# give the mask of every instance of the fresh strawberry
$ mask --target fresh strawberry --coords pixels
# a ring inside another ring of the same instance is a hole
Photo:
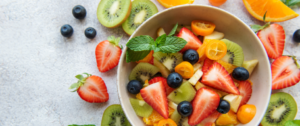
[[[117,66],[119,62],[119,61],[122,51],[118,44],[121,38],[122,37],[116,38],[114,36],[110,36],[109,38],[108,36],[108,40],[103,41],[98,44],[95,51],[96,58],[98,70],[101,72],[105,72]]]
[[[164,85],[160,80],[159,82],[152,84],[140,90],[141,95],[145,102],[147,103],[162,116],[166,119],[167,119],[169,115],[168,108],[168,104],[166,92]]]
[[[87,77],[83,77],[82,75],[77,75],[76,78],[79,79],[78,82],[71,85],[70,89],[75,89],[74,92],[77,91],[78,95],[84,100],[91,103],[98,103],[105,102],[109,100],[109,95],[107,91],[107,88],[102,78],[97,76],[85,73],[83,73],[87,75]]]
[[[278,58],[271,64],[272,78],[272,89],[274,90],[286,88],[294,85],[298,83],[300,79],[300,71],[297,63],[295,58],[293,58],[286,56],[282,56]]]
[[[228,73],[224,67],[217,62],[214,63],[214,64],[209,67],[207,72],[202,76],[202,78],[201,82],[206,85],[220,90],[229,93],[239,95],[240,93],[234,83],[231,77]]]
[[[168,86],[166,78],[160,77],[155,77],[149,81],[149,83],[150,85],[160,81],[163,83],[166,90],[166,94],[168,95],[175,89]]]
[[[210,58],[206,58],[204,61],[202,69],[202,72],[205,73],[207,72],[209,67],[214,63],[214,61],[209,59]]]
[[[280,57],[283,53],[285,42],[285,33],[283,27],[278,24],[272,24],[270,25],[259,31],[258,31],[257,35],[261,41],[264,46],[265,49],[269,57],[274,59]]]
[[[188,29],[184,27],[180,30],[180,31],[178,35],[177,36],[184,39],[188,42],[183,49],[182,48],[180,52],[184,52],[189,49],[192,49],[197,50],[202,44],[202,43],[193,33],[193,32]]]
[[[198,124],[206,118],[216,110],[219,104],[220,100],[220,98],[218,94],[214,91],[210,89],[206,88],[202,88],[198,90],[194,99],[191,103],[193,108],[193,112],[192,113],[189,117],[188,124],[191,125],[196,125]]]
[[[248,81],[240,81],[239,84],[238,90],[239,90],[241,97],[242,95],[242,99],[240,105],[241,106],[247,104],[247,103],[249,100],[252,94],[252,87],[250,82]]]
[[[215,111],[202,121],[201,120],[200,126],[215,126],[213,125],[214,123],[221,114],[222,113],[219,113],[216,109]]]

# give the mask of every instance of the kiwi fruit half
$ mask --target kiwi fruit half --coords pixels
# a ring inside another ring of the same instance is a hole
[[[262,125],[265,126],[284,126],[285,122],[289,120],[294,120],[295,117],[297,113],[297,105],[293,97],[289,94],[283,92],[279,92],[279,93],[272,94],[271,96],[267,110],[261,122]]]
[[[132,2],[132,6],[130,14],[126,21],[122,24],[122,26],[123,30],[129,35],[130,35],[146,20],[153,15],[158,12],[156,5],[149,0],[135,0]]]
[[[129,80],[137,80],[141,82],[142,84],[146,81],[144,80],[150,80],[157,72],[158,74],[159,68],[148,63],[138,63],[132,70],[129,76]]]
[[[97,17],[100,23],[104,26],[109,28],[113,28],[118,26],[122,24],[128,17],[130,13],[131,7],[131,0],[101,0],[98,6],[97,13]]]
[[[243,63],[244,59],[244,54],[242,48],[237,44],[231,41],[226,39],[222,39],[221,41],[222,41],[226,44],[227,48],[227,52],[226,54],[221,60],[225,61],[236,66],[241,67]]]
[[[104,112],[102,117],[101,126],[131,126],[131,125],[127,119],[122,109],[121,105],[115,104],[110,106],[104,111]]]
[[[170,72],[174,72],[174,69],[176,66],[177,65],[183,61],[182,56],[182,54],[180,53],[169,53],[155,52],[153,55],[153,57],[164,65]]]

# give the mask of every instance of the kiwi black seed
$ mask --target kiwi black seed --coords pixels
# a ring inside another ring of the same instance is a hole
[[[146,20],[153,15],[158,12],[156,5],[149,0],[135,0],[132,2],[132,6],[130,14],[128,18],[122,25],[123,30],[129,35],[130,35]]]
[[[266,112],[261,123],[264,126],[283,126],[287,120],[294,120],[295,117],[297,113],[297,105],[293,97],[289,94],[283,92],[279,92],[279,93],[272,94],[270,99],[268,107]]]
[[[110,106],[104,111],[104,112],[102,117],[101,126],[131,126],[131,125],[127,119],[122,109],[121,105],[115,104]]]
[[[130,13],[131,7],[131,0],[101,0],[98,6],[97,12],[97,16],[99,21],[103,26],[107,27],[112,28],[116,27],[120,25],[126,20]]]
[[[227,48],[227,52],[225,56],[222,59],[222,60],[232,64],[236,66],[241,67],[243,63],[244,59],[244,54],[242,48],[237,44],[231,41],[226,39],[222,39],[221,41],[222,41],[226,44]]]
[[[182,54],[180,53],[169,53],[155,52],[153,55],[153,57],[163,64],[169,71],[174,72],[174,69],[176,66],[177,65],[183,61],[182,56]]]
[[[159,68],[148,63],[140,63],[136,65],[132,70],[129,76],[129,80],[137,80],[141,82],[143,85],[145,81],[146,80],[150,80],[153,76],[159,72]]]

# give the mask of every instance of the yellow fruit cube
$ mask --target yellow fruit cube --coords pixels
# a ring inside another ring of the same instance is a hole
[[[169,111],[169,116],[171,116],[175,110],[176,109],[174,109],[170,107],[168,107]]]
[[[147,118],[143,117],[143,121],[144,121],[146,125],[153,125],[153,124],[150,118],[148,116]]]
[[[237,116],[234,112],[230,110],[229,112],[225,114],[221,114],[217,120],[216,121],[216,125],[229,125],[234,124],[234,125],[238,124]]]
[[[231,64],[221,60],[217,60],[217,62],[223,66],[227,71],[230,75],[236,67],[237,66],[235,66]]]
[[[137,99],[142,100],[143,100],[142,95],[141,97],[141,93],[138,93],[136,96]]]

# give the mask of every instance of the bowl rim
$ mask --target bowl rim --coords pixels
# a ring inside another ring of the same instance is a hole
[[[219,11],[221,11],[228,14],[229,15],[239,21],[245,26],[246,26],[248,30],[252,31],[250,27],[243,21],[239,18],[233,14],[223,9],[218,8],[213,6],[208,5],[192,4],[184,4],[186,5],[181,5],[165,9],[155,14],[145,21],[137,28],[127,41],[126,43],[138,32],[142,25],[143,25],[150,21],[151,21],[152,18],[154,18],[159,15],[168,12],[166,11],[171,11],[175,9],[188,7],[192,6],[197,7],[203,7],[215,9]],[[124,109],[123,104],[124,103],[122,97],[122,96],[120,93],[121,88],[120,83],[120,74],[119,74],[121,69],[120,66],[122,66],[124,57],[126,54],[127,47],[125,44],[125,48],[124,46],[119,62],[119,65],[117,71],[117,87],[119,100],[123,110],[127,118],[128,118],[128,116],[127,111]],[[267,64],[268,68],[267,67],[269,74],[268,80],[270,80],[268,92],[269,92],[269,95],[267,96],[267,100],[269,103],[270,99],[272,90],[271,89],[272,84],[271,69],[270,63]],[[268,57],[263,45],[262,44],[257,36],[254,32],[251,32],[251,34],[255,36],[256,41],[260,41],[259,45],[262,50],[264,50],[264,54],[263,52],[264,57]],[[256,125],[259,125],[264,116],[264,114],[262,114],[261,116],[260,114],[259,120]],[[267,103],[264,107],[264,113],[266,112],[268,105]],[[128,120],[132,126],[134,124],[128,119]],[[268,59],[267,59],[268,61],[270,60]]]

